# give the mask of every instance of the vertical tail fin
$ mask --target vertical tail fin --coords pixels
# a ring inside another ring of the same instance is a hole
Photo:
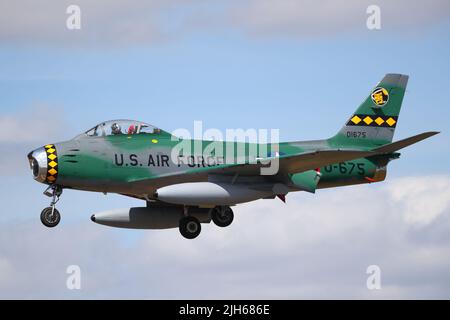
[[[408,76],[399,74],[387,74],[375,87],[364,101],[351,116],[339,132],[333,137],[328,140],[331,144],[338,146],[344,145],[365,146],[377,146],[386,144],[392,142],[399,115],[408,80]]]

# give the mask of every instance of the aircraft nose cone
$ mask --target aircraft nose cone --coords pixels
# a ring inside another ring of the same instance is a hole
[[[41,182],[46,182],[47,174],[47,154],[44,148],[39,148],[29,153],[27,157],[28,157],[29,162],[32,173],[35,180]]]
[[[96,222],[95,214],[93,214],[90,219],[92,220],[90,221]]]

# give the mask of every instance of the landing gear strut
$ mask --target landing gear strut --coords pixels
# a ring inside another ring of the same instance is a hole
[[[234,217],[234,214],[231,208],[227,206],[219,206],[215,208],[214,208],[211,214],[211,217],[213,221],[217,226],[222,227],[226,227],[230,225],[233,221]]]
[[[56,208],[56,204],[59,200],[62,193],[62,188],[56,185],[52,185],[43,193],[48,196],[53,198],[52,199],[50,206],[42,210],[40,217],[42,223],[47,227],[51,228],[57,226],[60,221],[61,217],[59,212]]]

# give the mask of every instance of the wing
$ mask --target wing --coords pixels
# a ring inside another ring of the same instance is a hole
[[[278,173],[282,174],[295,173],[311,170],[328,165],[360,158],[368,157],[380,154],[391,153],[440,133],[438,132],[427,132],[385,145],[369,151],[336,149],[334,150],[320,150],[275,158],[267,158],[261,162],[271,161],[271,163],[276,165],[277,160],[280,167]],[[225,173],[231,173],[247,175],[261,175],[261,170],[265,166],[261,163],[251,163],[216,169]]]
[[[257,176],[261,175],[261,170],[265,168],[268,169],[271,165],[279,170],[274,170],[272,175],[294,173],[312,170],[316,168],[340,162],[375,155],[372,151],[349,150],[322,150],[278,157],[261,159],[252,163],[223,165],[219,167],[200,168],[187,172],[181,172],[169,174],[149,179],[138,179],[129,181],[129,185],[139,190],[151,188],[155,190],[160,187],[173,184],[186,182],[207,181],[210,174],[234,175],[245,176]]]
[[[345,161],[368,157],[381,154],[391,153],[410,145],[437,134],[439,132],[427,132],[367,151],[342,149],[320,150],[271,158],[260,159],[254,162],[241,164],[227,164],[214,167],[197,168],[187,172],[176,172],[152,178],[130,180],[128,186],[128,190],[134,194],[151,194],[157,189],[161,187],[173,184],[188,182],[208,181],[208,176],[215,174],[220,175],[261,176],[261,170],[273,166],[279,169],[273,171],[273,176],[284,176],[291,173],[298,173]]]
[[[328,165],[340,162],[374,155],[375,153],[370,151],[350,150],[341,150],[327,150],[308,152],[293,155],[289,155],[262,159],[254,163],[238,164],[213,169],[209,171],[209,173],[249,175],[261,175],[261,170],[265,168],[268,173],[272,171],[267,169],[271,167],[279,169],[273,171],[272,174],[284,174],[301,172],[311,170]]]

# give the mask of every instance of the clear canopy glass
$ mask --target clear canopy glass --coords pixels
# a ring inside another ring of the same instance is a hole
[[[160,134],[161,130],[149,124],[140,121],[128,120],[112,120],[110,121],[102,122],[91,129],[87,131],[79,137],[102,137],[114,135],[130,135],[147,133],[148,134]]]

